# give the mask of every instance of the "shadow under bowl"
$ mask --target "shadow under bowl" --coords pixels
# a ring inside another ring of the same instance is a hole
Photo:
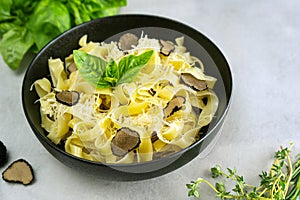
[[[232,90],[232,76],[229,65],[220,50],[205,36],[196,30],[182,23],[169,19],[161,17],[148,15],[119,15],[115,16],[97,19],[75,27],[65,32],[50,42],[41,50],[28,67],[23,81],[22,92],[22,100],[24,112],[27,120],[35,135],[40,142],[53,156],[64,164],[83,173],[91,174],[99,176],[104,179],[118,181],[130,181],[147,179],[163,175],[181,167],[189,162],[200,154],[213,140],[219,134],[231,102]],[[198,57],[203,63],[205,67],[205,73],[218,79],[215,85],[214,89],[219,99],[219,106],[214,119],[207,127],[206,133],[196,142],[190,146],[180,151],[168,156],[148,162],[128,164],[110,164],[91,161],[73,156],[54,144],[46,137],[47,133],[41,126],[39,103],[35,103],[38,97],[35,91],[31,91],[32,84],[38,79],[45,77],[50,77],[48,66],[48,60],[50,57],[63,59],[71,54],[73,50],[79,48],[78,42],[81,37],[86,34],[89,41],[98,42],[106,41],[104,42],[117,41],[121,35],[128,32],[138,35],[144,34],[151,38],[155,38],[173,41],[178,37],[184,36],[185,40],[184,44],[192,55]]]

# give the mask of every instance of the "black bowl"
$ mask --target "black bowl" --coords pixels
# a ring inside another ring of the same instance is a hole
[[[230,105],[232,92],[232,75],[228,63],[219,49],[206,37],[196,30],[182,23],[169,19],[161,17],[145,15],[118,15],[94,20],[75,27],[67,31],[56,38],[44,47],[33,60],[27,70],[23,81],[22,96],[23,107],[27,120],[36,136],[43,146],[57,159],[68,166],[79,170],[83,173],[98,175],[104,179],[120,181],[141,180],[159,176],[172,171],[186,164],[201,153],[213,140],[219,133]],[[219,79],[215,85],[214,90],[219,98],[219,106],[215,117],[207,128],[206,134],[199,140],[190,146],[178,152],[166,157],[143,163],[125,164],[111,164],[95,162],[79,158],[69,154],[59,147],[55,145],[46,137],[46,131],[41,127],[41,123],[39,109],[39,103],[35,103],[38,97],[35,91],[30,91],[31,87],[35,80],[45,77],[49,77],[49,72],[47,62],[50,57],[63,59],[73,52],[71,51],[79,48],[78,41],[83,35],[88,34],[88,41],[115,41],[126,32],[136,33],[138,36],[143,32],[150,37],[168,40],[173,40],[178,37],[185,36],[185,45],[192,55],[196,56],[201,59],[205,67],[206,73]]]

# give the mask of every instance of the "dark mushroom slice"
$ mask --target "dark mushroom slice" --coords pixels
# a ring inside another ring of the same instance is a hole
[[[167,105],[164,109],[163,111],[164,113],[164,117],[166,118],[170,116],[176,112],[177,111],[181,109],[183,104],[185,103],[185,98],[182,96],[177,96],[175,97],[169,101]]]
[[[113,155],[121,157],[125,156],[126,154],[137,147],[140,143],[140,138],[138,133],[126,127],[119,129],[116,134],[113,138],[111,142],[111,148]]]
[[[170,42],[162,40],[159,40],[161,46],[160,53],[166,56],[169,56],[171,52],[175,49],[175,46]]]
[[[183,83],[197,91],[200,91],[204,90],[208,88],[207,83],[205,80],[200,80],[193,76],[192,74],[188,73],[182,73],[181,76],[181,80]]]
[[[74,61],[73,63],[72,63],[68,66],[66,70],[71,74],[73,72],[77,71],[77,67]]]
[[[2,174],[2,179],[7,182],[18,183],[20,183],[24,185],[28,185],[32,183],[34,179],[34,175],[33,170],[31,166],[27,161],[23,159],[20,159],[15,161],[9,166],[7,168]]]
[[[54,121],[55,121],[54,115],[50,116],[52,115],[48,114],[46,116],[49,120]]]
[[[110,109],[111,107],[111,96],[107,95],[103,95],[101,93],[99,97],[102,99],[102,102],[99,108],[101,109],[99,110],[105,111]]]
[[[0,141],[0,167],[4,165],[6,163],[7,159],[7,151],[6,146],[2,143],[4,142]]]
[[[63,104],[68,106],[72,106],[78,103],[80,96],[79,92],[75,91],[61,91],[56,94],[56,97],[57,101]]]
[[[154,131],[151,135],[151,142],[153,143],[159,139],[156,131]]]
[[[120,37],[118,45],[120,49],[124,51],[132,49],[132,46],[136,46],[138,43],[138,37],[135,35],[131,33],[127,33],[125,34]]]
[[[148,90],[148,93],[152,96],[154,96],[156,93],[156,91],[152,88]]]

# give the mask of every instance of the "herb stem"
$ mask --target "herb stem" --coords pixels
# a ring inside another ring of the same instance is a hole
[[[236,182],[235,189],[234,187],[230,193],[226,191],[224,183],[216,183],[215,187],[208,181],[201,179],[197,179],[197,185],[192,185],[195,187],[188,187],[194,189],[188,194],[197,194],[198,199],[200,196],[199,191],[194,191],[199,189],[198,184],[205,183],[215,192],[217,197],[221,199],[251,200],[255,199],[260,200],[299,200],[300,194],[300,156],[293,164],[290,156],[291,148],[293,144],[291,143],[289,147],[285,148],[282,147],[276,152],[275,157],[273,164],[268,173],[267,172],[263,172],[259,175],[261,179],[260,185],[257,187],[248,184],[244,182],[243,176],[238,176],[236,168],[233,169],[227,168],[228,173],[224,172],[221,167],[217,165],[211,169],[212,175],[213,178],[220,177],[227,178],[235,182]]]
[[[274,194],[280,190],[279,182],[280,180],[283,176],[283,174],[280,174],[275,180],[272,186],[271,193],[270,191],[271,199],[275,198],[274,197]]]
[[[208,181],[204,179],[199,178],[198,180],[197,178],[196,184],[198,184],[202,183],[202,182],[206,184],[213,190],[214,190],[214,192],[218,193],[219,191]]]
[[[260,191],[259,197],[261,197],[267,192],[267,188],[263,188],[265,189],[261,192]]]
[[[284,194],[284,196],[286,196],[288,192],[289,187],[287,186],[289,186],[292,179],[293,171],[293,165],[290,158],[289,153],[287,156],[288,165],[287,167],[289,171],[288,173],[287,182],[286,180],[287,187],[285,187]]]

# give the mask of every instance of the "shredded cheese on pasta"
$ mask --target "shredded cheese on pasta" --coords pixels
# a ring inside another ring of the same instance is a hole
[[[200,60],[190,55],[183,46],[184,37],[175,39],[175,49],[168,57],[159,53],[160,49],[159,41],[142,35],[138,42],[128,53],[136,55],[153,48],[154,53],[148,63],[141,71],[133,82],[120,84],[114,88],[106,89],[98,89],[93,87],[80,76],[79,72],[75,71],[68,75],[64,68],[73,62],[73,54],[63,60],[50,58],[48,63],[51,76],[51,80],[45,78],[35,81],[34,85],[39,97],[41,119],[43,128],[50,133],[46,136],[55,144],[64,143],[66,152],[85,159],[109,163],[129,163],[149,161],[167,154],[188,147],[196,141],[201,128],[209,124],[213,118],[218,106],[218,98],[212,89],[216,80],[215,78],[204,74],[204,67]],[[135,150],[128,152],[124,157],[114,156],[111,147],[111,141],[121,127],[126,127],[139,133],[141,142]],[[111,58],[118,61],[125,55],[118,49],[117,42],[103,43],[87,42],[87,36],[83,36],[79,42],[80,50],[107,60]],[[80,93],[80,101],[75,105],[70,107],[59,103],[55,97],[55,93],[63,90],[76,91]],[[208,89],[198,92],[180,81],[180,73],[191,73],[195,78],[207,81]],[[177,96],[185,97],[185,102],[181,109],[175,112],[169,117],[164,116],[164,109],[172,99]],[[151,141],[153,131],[157,134],[157,140]],[[202,112],[196,113],[194,108],[198,109]],[[196,62],[200,66],[196,68]],[[51,89],[51,81],[54,87]],[[156,92],[151,94],[151,90]]]

